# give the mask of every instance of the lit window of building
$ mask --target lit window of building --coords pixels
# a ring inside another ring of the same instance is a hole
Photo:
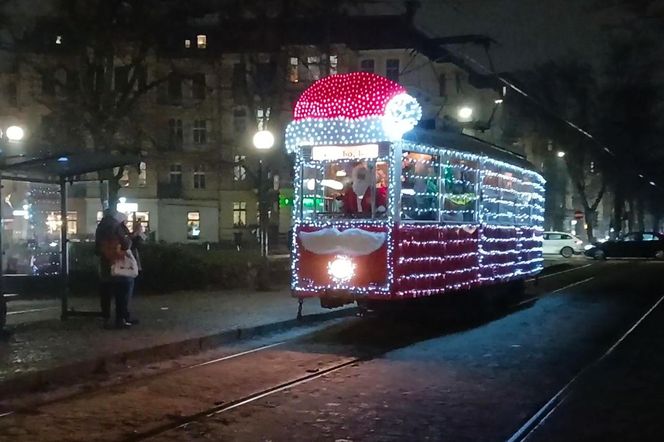
[[[307,67],[309,71],[309,75],[311,80],[316,80],[320,79],[320,56],[308,56],[307,59]]]
[[[267,124],[269,120],[271,108],[258,108],[256,111],[256,116],[257,128],[259,131],[267,129]]]
[[[139,164],[139,168],[137,180],[137,186],[140,187],[145,187],[147,183],[147,166],[145,162],[140,162]]]
[[[331,55],[329,58],[330,67],[329,72],[330,76],[338,73],[338,56],[336,55]]]
[[[247,205],[246,201],[237,201],[233,203],[233,226],[237,228],[238,227],[245,227],[247,218]]]
[[[46,225],[48,232],[53,234],[59,232],[62,224],[61,219],[61,213],[51,212],[46,216]],[[67,211],[67,235],[73,235],[77,234],[77,211]]]
[[[128,187],[130,184],[129,167],[125,166],[124,167],[122,171],[122,175],[120,179],[119,180],[120,186],[124,187]]]
[[[61,45],[62,43],[62,35],[57,35],[55,41],[55,42],[57,45]]]
[[[291,57],[290,56],[289,61],[288,80],[293,83],[297,83],[299,80],[299,72],[298,74],[299,61],[298,57]]]
[[[245,181],[247,176],[246,173],[246,169],[244,165],[244,161],[246,160],[246,156],[242,155],[235,155],[234,159],[233,178],[234,181]]]
[[[194,183],[194,189],[206,189],[206,184],[205,169],[204,165],[198,165],[194,167],[193,177]]]
[[[203,34],[199,34],[201,35],[197,35],[196,42],[197,40],[197,48],[200,49],[205,49],[207,46],[207,36]]]
[[[184,43],[185,48],[190,48],[191,46],[191,41],[190,39],[186,39],[185,38]]]
[[[200,212],[196,211],[187,212],[187,239],[192,240],[196,240],[200,239],[201,230],[200,221]]]

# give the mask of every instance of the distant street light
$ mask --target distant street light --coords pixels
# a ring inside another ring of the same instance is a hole
[[[503,99],[501,98],[499,99],[494,100],[494,103],[497,104],[501,104],[503,103]]]
[[[459,107],[458,113],[459,119],[467,121],[471,119],[473,114],[473,108],[472,108],[468,106],[464,106],[460,108]]]
[[[7,128],[5,132],[5,135],[8,141],[13,142],[17,142],[21,141],[24,137],[24,129],[21,127],[16,125],[12,125]]]
[[[259,205],[259,238],[261,253],[262,257],[267,257],[268,253],[267,218],[267,208],[263,174],[263,162],[262,158],[259,158],[258,174],[257,181]],[[260,130],[253,135],[253,143],[255,148],[260,151],[265,151],[270,149],[273,147],[275,140],[273,134],[267,130]]]
[[[561,158],[565,157],[566,153],[563,151],[558,151],[556,155],[557,155],[557,157]]]

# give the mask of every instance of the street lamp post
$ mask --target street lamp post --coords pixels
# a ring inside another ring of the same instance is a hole
[[[261,254],[262,257],[266,258],[268,254],[267,214],[265,185],[265,181],[263,175],[263,159],[259,158],[257,183],[258,191],[258,204],[259,214],[258,218],[259,224],[259,239]],[[266,151],[271,149],[274,144],[274,136],[269,130],[260,130],[254,135],[253,140],[254,147],[259,151]]]

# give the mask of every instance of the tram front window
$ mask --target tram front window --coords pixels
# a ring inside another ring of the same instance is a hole
[[[302,211],[303,219],[326,219],[382,218],[387,216],[388,198],[387,186],[388,182],[388,171],[386,162],[350,161],[339,161],[337,162],[321,162],[305,166],[302,175]]]

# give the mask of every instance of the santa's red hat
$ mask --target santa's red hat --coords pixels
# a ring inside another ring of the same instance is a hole
[[[421,117],[421,108],[417,102],[401,85],[386,78],[368,72],[353,72],[355,73],[332,75],[321,79],[305,90],[295,105],[293,122],[289,124],[286,130],[286,147],[288,151],[296,151],[299,147],[332,144],[351,144],[397,140],[406,132],[414,127]]]

